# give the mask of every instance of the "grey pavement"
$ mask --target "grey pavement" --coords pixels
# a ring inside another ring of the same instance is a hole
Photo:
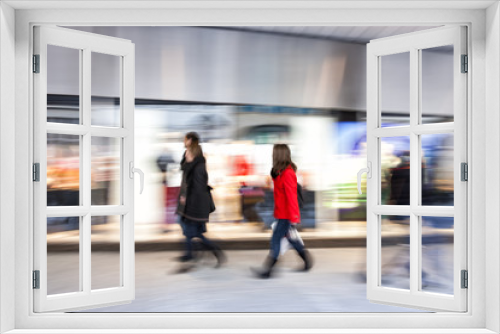
[[[258,279],[252,276],[249,267],[261,265],[268,251],[263,250],[241,250],[227,251],[228,261],[222,268],[214,269],[215,259],[208,253],[190,270],[179,274],[184,265],[174,261],[182,253],[177,251],[143,252],[136,253],[136,299],[129,304],[94,309],[86,312],[301,312],[419,312],[415,310],[371,303],[366,298],[366,286],[363,279],[365,266],[365,248],[338,248],[322,249],[310,249],[316,264],[310,272],[296,272],[302,263],[293,250],[288,251],[280,260],[274,277],[267,280]],[[107,275],[107,271],[113,271],[109,265],[112,252],[92,252],[93,277],[97,280],[106,281],[111,275]],[[63,258],[69,254],[57,252],[49,254],[54,267],[64,266],[64,270],[68,270]],[[401,249],[398,245],[385,248],[386,252],[398,254]],[[439,277],[439,271],[428,270],[434,277],[436,281],[449,279],[446,277]],[[395,268],[392,279],[404,280],[405,276],[398,273],[399,268]],[[440,252],[452,252],[452,246],[440,245]]]

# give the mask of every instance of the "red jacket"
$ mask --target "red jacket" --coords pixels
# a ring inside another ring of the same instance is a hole
[[[291,223],[296,224],[300,222],[300,214],[297,195],[297,178],[293,169],[289,166],[273,179],[274,185],[274,217],[277,219],[288,219]]]

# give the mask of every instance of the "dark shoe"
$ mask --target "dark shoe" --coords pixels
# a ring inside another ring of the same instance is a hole
[[[223,264],[227,262],[227,258],[225,254],[220,250],[216,251],[214,251],[214,255],[215,255],[217,259],[217,263],[215,267],[216,268],[220,268]]]
[[[194,257],[190,255],[183,255],[175,259],[179,262],[188,262],[194,259]]]
[[[272,270],[277,261],[278,260],[273,258],[269,256],[268,257],[265,264],[263,269],[257,268],[251,268],[252,272],[259,278],[270,278],[271,276]]]
[[[302,252],[299,252],[299,256],[301,257],[304,262],[304,266],[302,270],[300,271],[308,271],[312,268],[313,264],[312,256],[310,254],[307,250],[303,250]]]
[[[357,280],[361,283],[366,284],[366,271],[360,271],[355,274]]]
[[[216,245],[214,244],[203,244],[205,250],[210,250],[216,258],[217,259],[217,263],[215,266],[215,268],[220,268],[226,261],[227,263],[227,258],[223,251]]]
[[[191,263],[182,264],[177,270],[172,273],[176,274],[181,274],[189,272],[195,269],[195,264],[191,262]]]

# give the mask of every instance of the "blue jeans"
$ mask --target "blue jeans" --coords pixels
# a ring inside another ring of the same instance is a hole
[[[272,235],[271,242],[270,256],[277,260],[279,256],[280,252],[281,240],[285,236],[287,239],[297,252],[300,254],[304,252],[304,246],[298,241],[294,239],[291,239],[288,232],[291,226],[290,220],[285,219],[279,219],[274,230]]]
[[[200,238],[202,245],[211,250],[217,249],[217,247],[208,239],[202,234],[206,231],[206,223],[202,222],[195,222],[183,217],[179,217],[179,222],[182,228],[184,236],[186,237],[185,242],[185,246],[186,256],[191,257],[193,256],[193,243],[192,238]]]

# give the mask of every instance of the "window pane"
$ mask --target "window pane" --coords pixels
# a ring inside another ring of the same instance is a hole
[[[453,248],[454,244],[454,218],[450,217],[422,217],[422,290],[428,292],[434,292],[448,294],[453,294],[454,274],[453,276],[454,266]]]
[[[410,52],[384,56],[380,56],[381,73],[380,71],[381,81],[380,103],[381,109],[381,127],[385,127],[403,125],[410,125]]]
[[[92,151],[92,168],[91,172],[92,184],[92,192],[91,205],[118,205],[121,203],[120,192],[120,157],[121,147],[120,146],[121,138],[96,137],[92,137],[91,141]]]
[[[75,135],[47,134],[47,206],[76,206],[80,205],[79,195],[80,181],[80,136]]]
[[[92,69],[91,92],[92,96],[91,100],[92,106],[91,125],[104,126],[119,127],[121,123],[120,116],[120,105],[121,93],[120,95],[121,86],[120,82],[121,78],[121,57],[92,52]]]
[[[80,50],[50,45],[47,45],[47,121],[50,122],[80,124]]]
[[[454,92],[453,88],[454,84],[453,58],[454,50],[452,45],[438,47],[421,50],[421,95],[421,102],[422,124],[446,122],[453,122],[454,118]]]
[[[393,216],[383,215],[381,218],[381,261],[380,265],[381,279],[381,286],[402,289],[410,289],[410,243],[409,239],[410,227],[410,220],[409,216]]]
[[[121,225],[120,216],[93,216],[91,220],[92,224],[91,231],[91,250],[92,254],[91,256],[92,272],[91,289],[99,289],[117,287],[121,286],[120,277],[120,247]]]
[[[381,205],[410,205],[410,140],[408,136],[392,137],[381,138],[381,187]]]
[[[80,237],[80,217],[49,217],[47,220],[47,294],[56,294],[82,291],[80,290],[80,255],[79,251]]]
[[[429,205],[450,206],[454,205],[454,134],[435,134],[431,135],[421,135],[422,155],[422,205]]]

